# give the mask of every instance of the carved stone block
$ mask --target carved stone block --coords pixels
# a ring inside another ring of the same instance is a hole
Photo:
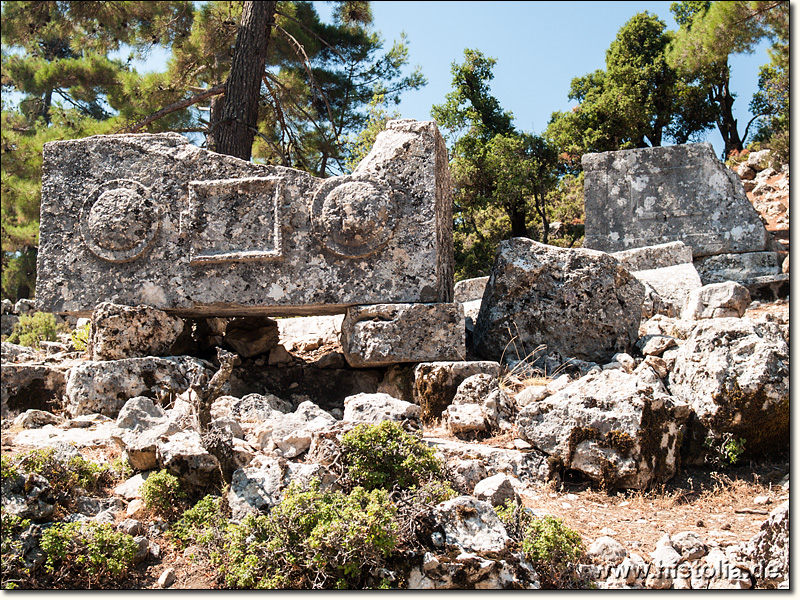
[[[768,234],[756,211],[748,200],[738,176],[717,159],[710,144],[702,143],[609,152],[584,155],[586,231],[584,247],[610,252],[660,244],[680,240],[692,248],[694,258],[724,253],[758,252],[768,249]]]
[[[361,304],[453,301],[452,187],[444,141],[433,122],[391,121],[377,139],[374,148],[351,175],[321,179],[290,168],[259,165],[197,148],[177,133],[99,136],[45,144],[38,264],[37,299],[39,310],[88,316],[97,304],[107,301],[130,306],[143,304],[181,316],[307,315],[343,312],[348,306]]]

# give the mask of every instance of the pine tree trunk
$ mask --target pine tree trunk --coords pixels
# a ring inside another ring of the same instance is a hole
[[[250,161],[253,141],[257,123],[261,84],[264,73],[267,49],[277,1],[245,1],[243,8],[242,17],[236,40],[230,73],[227,81],[220,121],[211,125],[215,127],[214,143],[215,151]]]

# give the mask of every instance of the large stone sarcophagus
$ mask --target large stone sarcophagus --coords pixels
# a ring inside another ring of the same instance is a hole
[[[45,144],[37,291],[38,308],[50,312],[87,315],[103,300],[131,306],[145,304],[180,316],[297,315],[343,312],[347,306],[381,303],[420,303],[453,302],[452,202],[446,147],[434,122],[390,121],[371,152],[351,175],[321,179],[293,169],[255,164],[197,148],[178,134],[111,135]]]

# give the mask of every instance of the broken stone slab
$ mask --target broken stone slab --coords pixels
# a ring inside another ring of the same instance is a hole
[[[692,249],[694,258],[725,253],[759,252],[769,250],[769,235],[757,212],[748,199],[738,176],[717,159],[710,142],[589,154],[583,156],[582,165],[586,175],[584,187],[586,222],[584,247],[611,252],[681,240]]]
[[[203,445],[201,435],[195,431],[180,431],[157,441],[157,460],[159,468],[166,469],[179,478],[182,484],[198,490],[206,489],[208,486],[219,482],[221,473],[220,466],[218,459],[207,451]]]
[[[628,374],[618,368],[589,374],[543,400],[523,407],[516,420],[519,436],[566,468],[579,471],[593,481],[610,487],[643,489],[654,483],[665,483],[676,473],[680,463],[680,443],[684,426],[689,416],[689,405],[670,397],[653,371],[645,378],[644,373]]]
[[[419,429],[420,406],[404,401],[383,393],[361,394],[345,398],[343,420],[348,422],[379,424],[384,421],[407,422],[412,429]]]
[[[46,411],[33,409],[29,409],[15,418],[13,422],[14,427],[29,429],[39,428],[48,425],[58,425],[64,422],[64,418]]]
[[[713,318],[732,317],[737,318],[743,316],[751,302],[751,297],[747,288],[733,281],[727,281],[722,283],[706,285],[690,292],[680,318],[687,320],[695,320]]]
[[[479,499],[488,502],[494,507],[502,506],[508,501],[519,502],[519,495],[515,490],[509,477],[504,474],[497,474],[479,481],[474,487],[472,495]]]
[[[447,547],[456,547],[462,551],[479,553],[484,552],[502,553],[510,546],[511,540],[491,504],[471,496],[460,496],[436,506],[434,517],[444,530],[444,542]]]
[[[373,149],[352,174],[323,180],[287,167],[259,165],[195,147],[175,133],[96,136],[45,144],[37,280],[37,302],[40,310],[86,316],[103,299],[131,306],[143,304],[184,317],[327,314],[343,312],[347,306],[383,302],[451,302],[453,293],[452,188],[445,143],[433,121],[394,120],[378,135]]]
[[[4,341],[0,346],[2,354],[1,355],[2,363],[4,364],[16,362],[24,362],[34,360],[36,357],[36,351],[32,348]],[[3,333],[4,337],[8,333]]]
[[[614,252],[610,253],[623,267],[632,272],[646,271],[665,268],[693,262],[692,249],[681,241],[674,241],[665,243]]]
[[[550,246],[524,238],[512,238],[499,244],[473,335],[475,352],[484,358],[501,361],[505,355],[522,359],[538,351],[546,355],[552,352],[590,362],[604,363],[617,352],[629,352],[636,340],[644,296],[644,286],[612,257],[603,252],[581,248],[567,249]]]
[[[679,264],[655,269],[632,272],[632,275],[645,285],[648,290],[653,290],[656,295],[655,299],[651,293],[646,300],[643,309],[643,318],[649,318],[656,314],[664,314],[668,316],[679,316],[691,292],[698,289],[702,286],[701,278],[692,262]]]
[[[790,525],[789,518],[790,504],[788,500],[772,511],[768,519],[763,522],[759,531],[748,541],[740,545],[738,552],[738,557],[747,567],[750,572],[755,578],[759,588],[778,585],[782,582],[789,580]]]
[[[472,301],[481,300],[484,291],[489,279],[488,275],[459,281],[455,283],[454,292],[454,301],[464,303]]]
[[[138,396],[155,397],[170,390],[176,394],[184,393],[193,381],[204,376],[209,379],[214,374],[210,364],[200,359],[184,356],[163,358],[155,357],[133,358],[111,361],[87,361],[70,369],[67,377],[65,393],[68,413],[74,417],[86,414],[99,413],[115,419],[128,399]]]
[[[66,375],[63,369],[47,365],[21,364],[9,364],[3,363],[0,369],[2,373],[0,380],[0,414],[3,419],[13,418],[26,410],[34,409],[52,412],[59,410],[62,405],[62,399],[66,391],[67,385]]]
[[[678,349],[674,366],[669,376],[670,391],[677,398],[692,405],[693,414],[686,431],[682,452],[684,461],[690,464],[701,464],[708,452],[707,442],[720,444],[726,434],[744,440],[744,457],[772,455],[786,451],[789,446],[790,402],[789,389],[789,349],[777,324],[768,322],[757,323],[747,318],[718,318],[699,321],[689,336]]]
[[[464,380],[473,375],[483,373],[498,378],[500,374],[501,365],[494,361],[442,361],[440,362],[423,362],[414,367],[413,376],[413,401],[421,407],[421,417],[426,424],[440,418],[446,407],[451,404],[459,386]]]
[[[311,444],[314,432],[326,429],[334,425],[337,421],[333,416],[308,400],[300,404],[293,413],[274,413],[272,418],[256,427],[251,434],[253,439],[252,444],[269,452],[287,458],[293,458],[307,451]]]
[[[183,321],[164,312],[144,305],[133,307],[104,302],[94,308],[89,344],[93,361],[102,361],[151,356],[167,356],[184,327]]]
[[[232,520],[239,523],[249,514],[257,514],[261,511],[271,508],[280,502],[286,466],[285,462],[276,458],[261,455],[255,458],[247,467],[234,471],[230,488],[227,498],[232,512]]]
[[[341,339],[345,358],[351,367],[370,367],[404,363],[465,359],[466,353],[463,307],[457,303],[421,303],[417,304],[383,304],[349,307],[343,321]]]
[[[466,378],[458,387],[452,403],[442,414],[444,424],[453,434],[469,433],[477,431],[508,430],[513,427],[513,420],[516,410],[515,403],[500,387],[497,379],[487,374],[481,373]]]
[[[704,285],[723,282],[727,280],[740,282],[758,277],[775,276],[781,272],[781,264],[780,255],[776,252],[765,252],[729,253],[699,258],[695,261],[695,266]]]
[[[475,468],[475,473],[483,475],[483,478],[501,473],[514,477],[527,485],[533,485],[545,483],[551,479],[555,473],[545,454],[535,449],[525,451],[491,447],[486,445],[449,440],[438,438],[423,438],[426,443],[443,456],[446,462],[451,463],[457,461],[478,461],[480,466]],[[468,475],[462,472],[462,480],[471,481],[474,475]]]

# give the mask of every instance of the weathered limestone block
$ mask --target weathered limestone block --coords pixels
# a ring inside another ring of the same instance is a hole
[[[694,258],[723,253],[758,252],[769,248],[769,235],[754,208],[747,198],[739,177],[716,158],[711,143],[702,143],[629,150],[584,155],[582,163],[585,174],[586,247],[611,252],[681,240],[691,247]]]
[[[103,302],[96,307],[93,314],[90,341],[92,360],[102,361],[151,356],[165,356],[170,354],[170,349],[183,330],[184,324],[180,318],[170,316],[164,312],[147,306],[132,307]]]
[[[719,318],[700,321],[678,351],[675,364],[669,377],[670,392],[677,398],[690,404],[694,413],[688,425],[682,452],[684,459],[691,463],[701,462],[707,452],[706,441],[721,442],[725,433],[745,440],[745,456],[770,455],[788,450],[790,415],[789,379],[789,349],[777,324],[767,322],[758,323],[746,318]]]
[[[474,467],[465,465],[474,474],[468,475],[461,469],[461,478],[467,484],[474,481],[474,477],[480,474],[482,478],[500,473],[504,473],[521,481],[528,486],[546,483],[554,475],[553,466],[548,460],[547,455],[535,449],[530,449],[525,451],[500,448],[479,444],[448,440],[440,438],[423,438],[438,453],[442,455],[448,464],[452,464],[458,461],[477,461],[478,465]]]
[[[454,547],[467,552],[488,552],[501,553],[505,551],[511,542],[506,530],[490,504],[471,496],[460,496],[437,505],[434,517],[444,529],[445,537],[444,541],[446,546]]]
[[[631,272],[646,271],[674,266],[693,262],[692,249],[681,241],[675,241],[666,243],[619,251],[610,253],[622,266]]]
[[[170,357],[166,358],[146,357],[100,362],[88,361],[71,368],[67,377],[65,393],[68,413],[74,417],[87,414],[98,413],[115,419],[128,399],[138,396],[154,397],[171,389],[176,395],[185,392],[195,378],[204,376],[209,379],[214,373],[209,364],[199,359],[191,357]]]
[[[1,368],[2,372],[0,379],[0,414],[3,419],[13,418],[29,409],[36,409],[51,412],[61,409],[62,399],[66,390],[66,377],[64,371],[47,365],[17,364],[7,364],[3,363]]]
[[[342,325],[342,346],[346,360],[353,367],[366,367],[383,366],[398,363],[453,360],[463,359],[466,354],[463,308],[459,303],[434,303],[430,304],[383,304],[349,307]]]
[[[751,252],[735,254],[723,254],[700,258],[694,263],[699,273],[704,285],[723,282],[728,280],[742,282],[758,277],[775,276],[781,272],[781,256],[776,252]]]
[[[87,315],[102,300],[133,306],[143,304],[181,316],[229,316],[337,313],[349,305],[383,302],[452,302],[453,268],[451,183],[445,144],[434,122],[390,121],[372,150],[352,174],[323,180],[293,169],[255,164],[197,148],[178,134],[112,135],[49,143],[45,145],[37,288],[39,310]]]
[[[454,292],[454,301],[463,303],[477,300],[481,300],[484,291],[490,277],[486,276],[463,280],[455,283]]]
[[[500,363],[493,361],[455,361],[451,362],[431,362],[421,363],[414,368],[413,399],[421,408],[421,417],[425,423],[439,418],[444,410],[452,401],[460,384],[470,376],[480,373],[484,373],[497,378],[500,374]]]
[[[479,481],[474,488],[473,495],[480,500],[488,502],[493,506],[503,506],[508,500],[515,501],[519,501],[519,494],[515,491],[510,478],[504,474],[497,474]]]
[[[507,430],[513,428],[513,418],[515,414],[515,403],[499,386],[497,379],[487,374],[477,374],[467,378],[459,385],[452,404],[442,413],[443,422],[451,432],[457,434],[488,430]]]
[[[752,537],[749,541],[741,545],[739,553],[741,559],[755,577],[760,588],[768,585],[775,586],[789,579],[790,553],[790,526],[789,513],[790,503],[787,501],[776,508],[762,524],[759,532]]]
[[[628,374],[618,368],[589,374],[540,402],[530,404],[522,408],[517,418],[518,434],[535,447],[561,463],[564,468],[579,471],[594,481],[611,487],[643,489],[654,483],[665,483],[675,474],[680,464],[680,443],[683,426],[689,417],[689,406],[670,397],[653,372],[646,383],[643,373]]]
[[[345,398],[343,420],[348,422],[379,424],[384,421],[407,422],[410,428],[415,429],[419,427],[420,406],[401,400],[384,393],[375,394],[359,394]]]
[[[732,317],[742,317],[750,304],[751,298],[749,291],[743,286],[733,281],[728,281],[720,283],[707,285],[692,291],[689,296],[680,317],[686,320],[695,320],[711,318]]]
[[[588,249],[564,249],[546,245],[524,238],[514,238],[500,243],[474,331],[475,352],[487,359],[502,360],[505,353],[514,356],[512,347],[520,358],[531,354],[541,346],[547,347],[543,354],[557,352],[564,356],[592,362],[604,363],[617,352],[629,352],[636,340],[645,287],[608,254]]]
[[[649,318],[656,314],[675,316],[679,315],[690,291],[702,286],[700,277],[692,262],[692,250],[681,241],[667,243],[616,252],[610,254],[646,286],[646,295],[643,307],[643,319]]]
[[[250,316],[234,318],[227,323],[223,340],[226,345],[243,358],[253,357],[268,352],[278,345],[279,331],[276,321],[266,317]]]
[[[643,318],[649,318],[656,314],[664,314],[668,316],[679,316],[690,294],[702,286],[701,278],[692,262],[650,270],[632,272],[632,275],[644,284],[648,290],[653,290],[658,298],[649,297],[646,301],[643,310]],[[652,307],[648,307],[648,300]]]

